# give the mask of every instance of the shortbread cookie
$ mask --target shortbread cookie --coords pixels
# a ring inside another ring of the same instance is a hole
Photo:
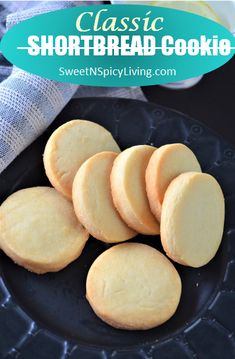
[[[117,154],[113,152],[102,152],[93,156],[89,160],[85,161],[78,171],[75,177],[73,187],[73,198],[74,208],[78,218],[92,236],[100,240],[108,243],[112,243],[124,241],[133,237],[137,234],[125,224],[122,220],[114,206],[112,199],[110,185],[110,174],[114,159],[116,158]]]
[[[21,190],[13,194],[4,201],[0,208],[0,245],[3,250],[13,261],[31,271],[37,273],[55,272],[60,270],[79,257],[88,238],[88,233],[77,220],[72,204],[54,189],[49,187],[36,187]]]
[[[175,143],[162,146],[155,151],[152,155],[146,170],[146,188],[151,210],[160,223],[161,215],[161,209],[164,196],[166,190],[171,181],[176,177],[182,173],[192,171],[201,172],[200,165],[195,155],[188,147],[183,144],[179,143]]]
[[[192,172],[188,172],[180,175],[173,180],[166,191],[162,207],[161,224],[161,239],[163,247],[169,257],[175,261],[181,264],[194,267],[199,267],[208,263],[215,255],[218,249],[222,239],[225,213],[223,193],[217,181],[210,174]]]
[[[45,148],[44,157],[44,164],[46,173],[52,185],[60,192],[70,200],[72,197],[72,185],[76,172],[84,161],[95,154],[102,151],[108,151],[121,152],[117,144],[113,138],[110,132],[103,127],[93,122],[82,120],[72,120],[59,127],[50,137]]]
[[[95,313],[104,321],[114,327],[122,329],[135,330],[144,330],[152,328],[161,324],[168,320],[175,312],[179,303],[181,292],[181,280],[176,270],[171,262],[161,253],[155,249],[144,244],[136,243],[124,243],[112,247],[101,254],[93,263],[88,273],[86,285],[86,295],[89,302]]]
[[[150,209],[145,186],[145,173],[148,162],[152,154],[157,148],[146,145],[139,145],[127,149],[120,154],[118,156],[114,162],[113,168],[111,174],[111,189],[114,203],[122,218],[128,225],[139,233],[152,235],[159,234],[159,224],[154,217]]]

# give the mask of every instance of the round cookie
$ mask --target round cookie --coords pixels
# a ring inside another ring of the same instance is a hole
[[[124,243],[112,247],[101,254],[93,263],[88,273],[86,285],[86,295],[89,302],[95,313],[104,321],[114,327],[122,329],[135,330],[144,330],[152,328],[161,324],[168,320],[175,312],[179,303],[181,292],[181,280],[176,270],[171,262],[161,253],[152,247],[138,243]]]
[[[92,236],[100,240],[108,243],[112,243],[124,241],[133,237],[137,234],[125,224],[122,220],[114,206],[112,199],[110,185],[110,172],[117,154],[113,152],[102,152],[93,156],[83,163],[76,174],[73,185],[73,201],[75,212],[78,218]]]
[[[188,147],[183,144],[179,143],[175,143],[162,146],[155,151],[152,155],[148,164],[146,171],[146,188],[149,201],[152,212],[160,223],[161,215],[161,209],[164,196],[167,188],[172,180],[176,177],[182,173],[187,172],[193,171],[197,172],[201,172],[200,165],[195,155]]]
[[[166,191],[162,207],[161,224],[161,239],[163,247],[169,257],[175,261],[181,264],[193,267],[199,267],[208,263],[215,255],[218,249],[222,239],[225,213],[223,193],[217,181],[210,174],[192,172],[188,172],[180,175],[173,180]]]
[[[138,145],[127,149],[118,155],[114,162],[111,174],[111,187],[114,204],[125,222],[132,228],[139,233],[152,235],[159,234],[159,224],[156,220],[150,209],[145,186],[145,173],[147,165],[152,154],[156,148],[148,145]]]
[[[35,187],[18,191],[7,198],[0,207],[0,245],[3,250],[13,261],[31,271],[40,274],[48,272],[55,272],[60,270],[79,257],[88,238],[88,233],[78,221],[75,215],[72,204],[54,189],[49,187]]]
[[[46,145],[44,153],[44,165],[47,176],[53,186],[60,192],[70,200],[72,197],[72,185],[76,172],[84,161],[95,154],[102,151],[108,151],[121,152],[117,144],[113,138],[110,132],[103,127],[95,123],[84,120],[73,120],[66,123],[53,132]]]

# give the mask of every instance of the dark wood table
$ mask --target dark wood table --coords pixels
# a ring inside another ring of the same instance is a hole
[[[143,88],[145,95],[149,101],[183,112],[204,123],[219,134],[221,135],[235,147],[235,55],[230,61],[218,69],[207,74],[203,78],[198,84],[191,88],[183,90],[174,90],[168,89],[158,86],[148,86]]]

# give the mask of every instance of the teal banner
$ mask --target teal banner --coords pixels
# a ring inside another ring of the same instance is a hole
[[[15,26],[6,33],[1,42],[0,49],[8,60],[20,68],[43,77],[63,82],[97,86],[128,86],[160,84],[182,80],[200,75],[216,69],[225,63],[234,55],[235,47],[235,40],[231,33],[223,26],[206,18],[183,11],[153,6],[139,5],[97,5],[73,8],[52,12],[34,17]]]

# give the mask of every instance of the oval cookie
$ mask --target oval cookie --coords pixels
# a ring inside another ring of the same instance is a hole
[[[135,330],[143,330],[152,328],[161,324],[168,320],[175,312],[179,303],[181,292],[181,280],[176,270],[171,262],[161,253],[152,247],[138,243],[124,243],[112,247],[101,254],[93,263],[88,273],[86,285],[86,295],[89,302],[95,313],[104,321],[114,327],[122,329]]]
[[[110,175],[113,162],[117,155],[115,152],[102,152],[93,156],[89,160],[85,161],[78,171],[75,177],[73,187],[73,201],[75,212],[78,218],[92,236],[100,240],[108,243],[112,243],[124,241],[133,237],[137,234],[125,224],[122,220],[114,206],[112,199],[110,185]]]
[[[60,270],[79,257],[88,238],[88,233],[77,220],[72,204],[54,189],[49,187],[35,187],[21,190],[13,194],[4,201],[0,208],[0,245],[3,250],[13,261],[31,271],[37,273],[55,272]]]
[[[159,234],[159,224],[152,213],[149,204],[146,191],[145,180],[145,173],[147,165],[152,154],[156,148],[148,145],[139,145],[127,149],[120,154],[118,156],[115,160],[111,174],[111,189],[114,203],[122,218],[128,225],[139,233],[152,235]]]
[[[156,218],[160,221],[161,217],[161,209],[164,195],[168,186],[173,179],[182,173],[187,172],[193,171],[197,172],[201,172],[200,165],[195,155],[188,147],[183,144],[179,143],[175,143],[162,146],[155,151],[152,155],[148,164],[146,171],[146,188],[149,201],[151,209]]]
[[[223,193],[217,181],[210,174],[192,172],[188,172],[180,175],[173,180],[166,191],[162,207],[161,226],[161,239],[163,247],[169,257],[175,261],[181,264],[194,267],[199,267],[208,263],[215,255],[218,249],[222,239],[225,213]]]
[[[102,151],[108,151],[121,152],[117,144],[113,138],[110,132],[103,127],[93,122],[82,120],[72,120],[59,127],[50,137],[45,148],[44,155],[44,165],[47,176],[53,186],[60,192],[70,200],[72,197],[72,185],[76,172],[84,161],[95,154]]]

